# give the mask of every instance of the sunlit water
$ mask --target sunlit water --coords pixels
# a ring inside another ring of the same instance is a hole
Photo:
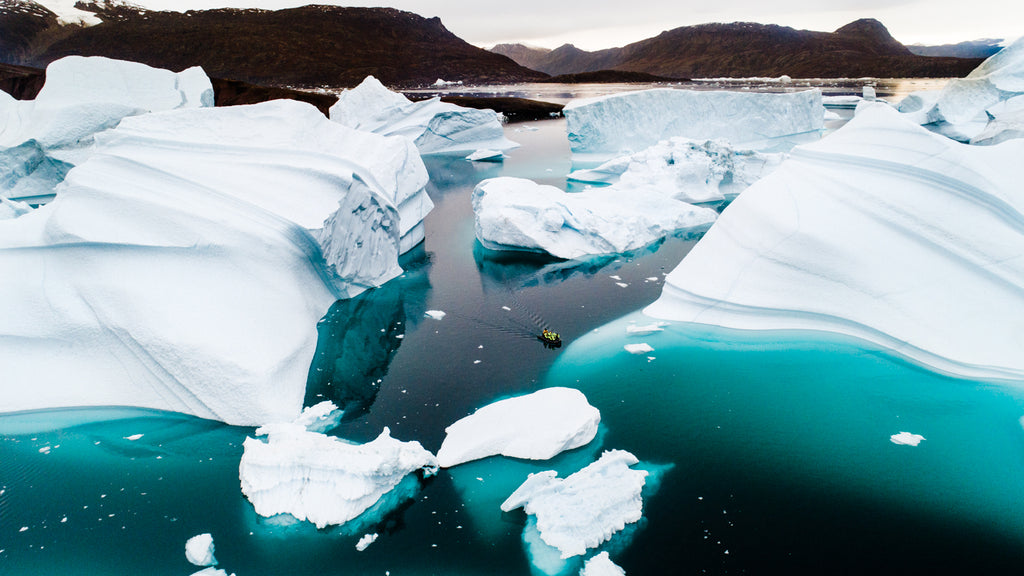
[[[498,505],[529,473],[552,468],[566,475],[590,463],[605,449],[629,449],[661,477],[646,493],[644,519],[607,547],[628,574],[711,573],[871,574],[1016,572],[1024,563],[1024,504],[1018,496],[1024,479],[1024,395],[1014,388],[940,377],[853,342],[807,333],[757,335],[674,326],[652,336],[626,336],[625,326],[660,293],[663,279],[697,240],[674,237],[641,252],[574,263],[486,252],[475,242],[469,192],[483,178],[510,174],[562,186],[571,163],[562,120],[508,126],[508,136],[524,145],[501,164],[474,164],[458,158],[428,158],[435,209],[427,219],[427,241],[403,259],[404,276],[351,301],[339,302],[318,326],[321,336],[307,394],[308,404],[327,397],[346,408],[346,419],[334,434],[357,441],[370,440],[388,425],[395,437],[438,450],[447,425],[494,399],[557,384],[579,387],[602,412],[602,431],[593,444],[542,463],[494,458],[457,467],[426,481],[407,483],[407,501],[375,525],[317,530],[309,524],[259,518],[239,490],[238,469],[242,441],[253,430],[141,410],[78,410],[0,417],[0,574],[190,574],[198,569],[185,560],[184,541],[204,531],[213,534],[220,567],[239,576],[286,574],[535,574],[522,538],[526,515],[500,512]],[[545,350],[531,335],[540,325],[557,329],[568,344],[560,351]],[[919,447],[895,445],[888,438],[902,430],[925,436]],[[367,550],[358,553],[354,545],[364,531],[382,534]],[[641,355],[628,354],[623,345],[646,341],[655,351]],[[423,316],[430,308],[448,312],[441,321]]]

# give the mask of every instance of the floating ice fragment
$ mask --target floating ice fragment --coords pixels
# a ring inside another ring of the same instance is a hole
[[[580,576],[625,576],[626,571],[611,561],[608,552],[604,551],[594,556],[586,561],[583,568],[579,572]]]
[[[125,440],[134,441],[141,439],[144,435],[144,434],[139,433],[141,434],[136,434],[125,437],[124,438]]]
[[[186,557],[190,563],[199,566],[211,566],[217,564],[214,554],[215,549],[211,533],[204,533],[192,537],[186,542],[185,551]]]
[[[646,343],[638,343],[636,344],[628,344],[624,345],[624,349],[628,352],[632,354],[639,355],[643,355],[654,351],[653,347]]]
[[[616,282],[616,285],[621,287],[624,288],[629,286],[629,284],[627,283],[620,282]]]
[[[427,310],[424,314],[428,317],[432,318],[436,320],[440,320],[446,316],[446,314],[444,311],[436,310]]]
[[[379,534],[377,533],[363,535],[356,544],[355,547],[358,551],[363,551],[367,548],[378,539]]]
[[[296,419],[295,423],[304,427],[311,432],[317,432],[324,433],[337,427],[341,420],[343,413],[332,401],[324,401],[312,406],[304,408],[300,416]]]
[[[621,280],[621,277],[617,275],[612,275],[608,277],[612,278],[611,279],[619,281]]]
[[[890,441],[895,444],[901,445],[918,446],[921,441],[926,439],[921,435],[915,434],[908,432],[901,432],[890,436]]]
[[[631,324],[626,327],[626,331],[627,335],[634,336],[647,335],[663,331],[665,327],[671,325],[667,322],[660,321],[655,323],[638,326]]]
[[[500,162],[504,157],[503,153],[497,150],[481,149],[475,151],[467,156],[466,155],[466,160],[473,161]]]

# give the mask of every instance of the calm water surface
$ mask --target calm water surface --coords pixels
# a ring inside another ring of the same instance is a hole
[[[220,567],[239,576],[286,574],[535,574],[522,535],[527,519],[521,512],[503,514],[497,505],[531,472],[554,468],[566,475],[590,463],[605,449],[629,449],[659,476],[646,493],[644,519],[607,548],[630,575],[677,573],[905,574],[1017,572],[1024,563],[1024,504],[1018,496],[1024,479],[1024,395],[1014,388],[940,377],[855,343],[810,333],[759,335],[671,326],[664,332],[640,338],[625,335],[628,322],[648,323],[635,312],[659,296],[663,278],[695,243],[695,238],[672,238],[637,253],[570,263],[483,251],[475,240],[469,194],[480,179],[510,174],[562,186],[571,163],[562,120],[508,126],[508,137],[523,144],[502,164],[474,164],[458,158],[428,158],[435,209],[427,219],[427,241],[403,259],[404,276],[358,298],[336,304],[319,325],[320,343],[310,374],[308,404],[328,397],[347,409],[338,436],[364,442],[389,425],[393,436],[438,450],[447,425],[493,399],[557,384],[579,387],[602,412],[602,434],[590,445],[541,464],[494,458],[443,471],[435,478],[403,484],[404,502],[383,518],[320,531],[307,524],[259,518],[239,491],[238,468],[242,440],[253,431],[177,415],[135,410],[86,410],[0,417],[0,573],[15,575],[59,574],[190,574],[198,569],[184,559],[184,542],[195,533],[212,532]],[[545,350],[529,333],[542,325],[558,330],[568,344],[562,351]],[[926,436],[918,447],[894,445],[888,437],[904,430]],[[362,553],[353,547],[364,532],[380,532],[379,540]],[[655,350],[640,356],[626,353],[622,345],[643,341]],[[431,308],[448,312],[440,322],[423,316]]]

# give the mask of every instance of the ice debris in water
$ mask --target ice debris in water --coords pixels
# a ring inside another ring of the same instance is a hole
[[[908,432],[900,432],[897,434],[890,435],[890,441],[895,444],[901,445],[918,446],[925,438],[921,435]]]
[[[379,535],[378,533],[374,533],[370,534],[365,534],[360,538],[355,546],[358,551],[363,551],[367,548],[378,539]]]
[[[648,335],[659,332],[664,331],[664,328],[670,325],[668,322],[662,322],[660,321],[649,324],[637,326],[636,324],[631,324],[626,327],[626,334],[632,336],[639,336]]]
[[[446,316],[446,312],[439,310],[427,310],[424,314],[426,316],[436,320],[441,320]]]
[[[596,435],[600,421],[600,412],[589,403],[581,391],[569,388],[553,387],[528,394],[498,401],[483,407],[446,428],[447,434],[437,455],[439,464],[446,468],[470,461],[500,454],[509,457],[538,460],[549,459],[562,452],[588,444]]]
[[[628,352],[632,354],[639,355],[643,355],[654,351],[653,347],[646,343],[637,343],[635,344],[628,344],[624,345],[624,349]]]
[[[587,560],[580,572],[580,576],[625,576],[626,572],[612,561],[609,556],[608,552],[603,551]]]
[[[294,423],[278,423],[256,429],[256,436],[267,436],[266,442],[252,437],[245,439],[239,469],[242,492],[250,501],[259,515],[268,517],[280,514],[290,514],[300,520],[308,520],[320,528],[333,524],[343,524],[359,516],[400,483],[408,474],[419,471],[429,476],[437,471],[437,460],[417,442],[402,442],[392,438],[387,426],[376,439],[363,445],[307,430],[303,425]]]
[[[501,509],[507,512],[523,506],[527,514],[534,515],[541,539],[548,545],[558,549],[562,559],[584,554],[587,549],[595,547],[606,541],[628,524],[636,522],[642,517],[642,490],[649,472],[630,468],[640,462],[630,453],[619,449],[606,452],[595,462],[563,479],[557,478],[556,471],[546,471],[530,475],[522,485],[501,504]]]
[[[197,566],[211,566],[217,564],[214,554],[214,545],[212,535],[208,533],[204,533],[191,537],[187,542],[185,548],[186,557],[189,562]]]
[[[480,161],[497,162],[503,160],[504,156],[501,151],[485,149],[481,149],[475,151],[466,157],[466,160],[473,161]]]
[[[437,97],[415,102],[411,101],[403,95],[389,90],[373,76],[368,76],[357,87],[343,91],[329,112],[332,121],[360,130],[386,135],[400,135],[414,143],[421,154],[468,152],[483,149],[499,151],[514,148],[519,145],[505,138],[500,115],[491,110],[480,110],[443,102]]]

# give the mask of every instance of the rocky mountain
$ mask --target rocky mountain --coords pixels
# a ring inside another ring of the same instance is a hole
[[[200,64],[210,76],[259,84],[311,87],[352,87],[371,74],[390,86],[409,86],[429,84],[440,78],[451,81],[476,82],[511,82],[541,79],[547,75],[522,67],[506,57],[472,46],[448,31],[439,20],[388,8],[353,8],[314,5],[285,10],[227,9],[179,12],[147,11],[124,3],[80,2],[77,7],[95,12],[103,23],[86,27],[59,23],[51,12],[30,0],[0,0],[13,9],[0,13],[0,62],[41,67],[65,55],[99,55],[141,62],[175,71]]]
[[[912,53],[924,56],[945,56],[963,58],[987,58],[1002,49],[1004,39],[982,39],[971,41],[967,41],[954,44],[934,45],[930,46],[917,44],[906,46]]]
[[[979,64],[980,59],[918,56],[894,39],[879,21],[863,18],[830,33],[801,30],[780,26],[751,23],[707,24],[677,28],[623,47],[590,52],[567,45],[545,53],[529,52],[530,61],[537,70],[553,75],[582,73],[607,69],[647,73],[672,78],[777,76],[808,77],[940,77],[963,76]],[[505,54],[515,54],[523,51],[507,45],[500,50]]]

